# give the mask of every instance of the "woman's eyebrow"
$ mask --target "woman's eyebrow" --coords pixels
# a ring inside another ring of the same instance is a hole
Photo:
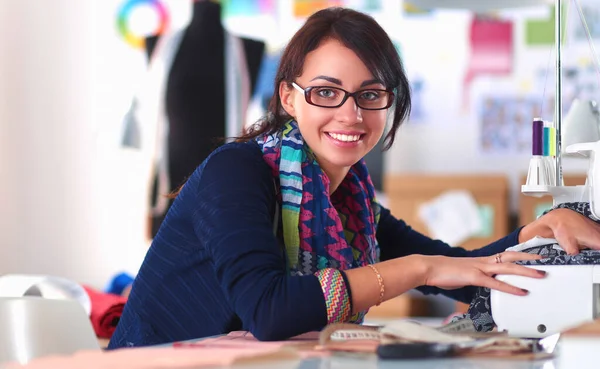
[[[360,87],[364,87],[369,85],[378,84],[383,84],[380,80],[376,79],[370,79],[372,80],[367,80],[363,82],[362,82]]]
[[[341,80],[333,77],[322,75],[317,76],[312,79],[311,78],[311,82],[318,79],[322,79],[335,84],[342,86],[342,84]],[[370,79],[372,80],[367,80],[362,82],[360,86],[361,87],[363,87],[375,84],[382,84],[381,80],[375,79]]]
[[[310,80],[313,81],[318,79],[322,79],[335,84],[342,86],[342,81],[336,78],[323,75],[320,75]]]

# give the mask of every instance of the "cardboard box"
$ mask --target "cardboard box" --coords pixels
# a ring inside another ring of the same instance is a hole
[[[413,316],[417,316],[422,317],[430,315],[430,310],[428,302],[425,298],[412,295],[408,293],[404,294],[386,301],[379,306],[375,306],[371,307],[365,319],[388,319],[401,318]]]
[[[469,239],[459,245],[452,245],[463,247],[470,250],[482,247],[508,234],[508,179],[502,175],[439,175],[407,174],[405,175],[387,175],[384,181],[384,189],[391,213],[396,217],[403,220],[414,229],[423,234],[428,235],[428,229],[418,216],[418,210],[420,205],[431,200],[449,190],[466,190],[470,192],[480,207],[480,211],[485,214],[484,221],[488,221],[486,234]]]

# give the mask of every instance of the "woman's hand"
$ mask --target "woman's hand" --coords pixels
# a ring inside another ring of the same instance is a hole
[[[427,266],[425,274],[425,285],[434,286],[444,289],[455,289],[471,285],[485,287],[516,295],[526,295],[528,291],[508,284],[494,278],[495,275],[502,274],[518,275],[535,278],[541,278],[545,276],[545,272],[521,265],[511,263],[516,261],[541,259],[540,255],[517,252],[506,251],[489,257],[463,258],[439,256],[424,256],[424,261]]]
[[[556,209],[551,211],[524,227],[519,234],[519,243],[524,242],[536,236],[547,238],[555,238],[559,244],[568,254],[573,255],[579,253],[579,250],[588,248],[600,250],[600,225],[583,215],[575,211],[567,209]]]

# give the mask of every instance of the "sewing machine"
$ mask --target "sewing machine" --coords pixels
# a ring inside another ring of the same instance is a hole
[[[507,331],[509,335],[517,337],[545,337],[565,330],[600,317],[600,265],[551,265],[546,266],[535,266],[535,268],[547,271],[547,276],[542,279],[503,275],[496,278],[500,280],[526,289],[530,291],[527,296],[517,296],[492,290],[490,300],[493,317],[499,331]]]
[[[516,296],[492,290],[490,300],[493,317],[499,331],[507,331],[509,335],[521,337],[545,337],[600,317],[600,265],[543,265],[534,268],[547,271],[547,276],[542,279],[536,279],[517,276],[503,275],[496,278],[502,281],[529,290],[528,296]],[[523,193],[534,196],[551,195],[555,205],[566,202],[577,202],[586,201],[590,203],[590,210],[595,217],[600,219],[600,161],[597,155],[600,153],[600,141],[576,143],[565,148],[565,154],[579,154],[589,157],[589,163],[586,184],[579,186],[569,186],[541,184],[537,183],[533,185],[526,184],[522,188]],[[587,122],[600,133],[600,119],[594,104],[590,105],[592,120]]]
[[[490,299],[492,314],[499,331],[507,331],[509,335],[520,337],[546,337],[600,317],[600,265],[546,265],[533,267],[547,271],[546,278],[538,279],[507,275],[497,276],[498,280],[529,290],[528,296],[516,296],[492,290]],[[589,157],[589,166],[585,185],[575,186],[536,185],[532,186],[524,185],[521,191],[531,196],[553,195],[554,205],[566,202],[575,202],[588,201],[593,215],[600,220],[600,161],[597,155],[600,151],[600,141],[571,144],[564,152],[570,154],[578,153]],[[594,118],[596,126],[600,133],[600,118]]]
[[[565,120],[564,132],[562,125],[562,50],[561,40],[562,20],[562,0],[557,0],[555,8],[555,40],[556,62],[555,75],[556,81],[554,121],[546,128],[546,122],[534,118],[533,129],[533,147],[527,182],[521,189],[524,194],[538,197],[548,195],[552,196],[554,205],[567,202],[589,202],[592,215],[600,220],[600,158],[597,157],[600,152],[600,111],[597,104],[592,101],[585,102],[575,101]],[[546,278],[539,279],[508,275],[496,276],[497,279],[528,290],[528,296],[516,296],[494,290],[491,291],[490,302],[492,315],[499,331],[507,331],[510,336],[538,338],[551,335],[600,317],[600,265],[541,265],[532,267],[547,271]],[[579,186],[563,186],[561,157],[563,154],[572,155],[580,154],[589,158],[586,184]],[[550,129],[550,146],[541,150],[540,132]],[[596,64],[600,66],[600,61],[592,47],[592,54]],[[582,16],[582,23],[588,28]]]

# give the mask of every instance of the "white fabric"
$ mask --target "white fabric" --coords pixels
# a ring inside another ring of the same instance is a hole
[[[158,177],[158,188],[154,206],[151,210],[152,215],[161,215],[166,212],[168,205],[168,199],[161,195],[169,192],[170,186],[168,172],[168,156],[167,143],[169,126],[166,111],[166,83],[176,54],[183,38],[184,28],[165,33],[160,37],[152,54],[147,73],[137,98],[137,108],[134,113],[139,123],[142,134],[142,150],[147,151],[152,158],[152,167]]]
[[[564,251],[558,244],[557,240],[553,238],[544,238],[537,236],[527,241],[517,245],[511,247],[506,249],[506,251],[510,251],[521,252],[524,250],[539,246],[546,245],[552,245],[553,249]]]
[[[91,301],[88,294],[82,286],[68,279],[47,275],[7,274],[0,277],[0,297],[22,297],[31,294],[30,290],[34,288],[38,290],[41,297],[52,299],[72,299],[78,301],[83,307],[88,316],[91,314]]]
[[[250,101],[251,96],[250,85],[250,79],[244,47],[241,39],[226,32],[225,37],[225,62],[226,100],[226,130],[225,134],[228,139],[239,136],[245,125],[245,117]]]

